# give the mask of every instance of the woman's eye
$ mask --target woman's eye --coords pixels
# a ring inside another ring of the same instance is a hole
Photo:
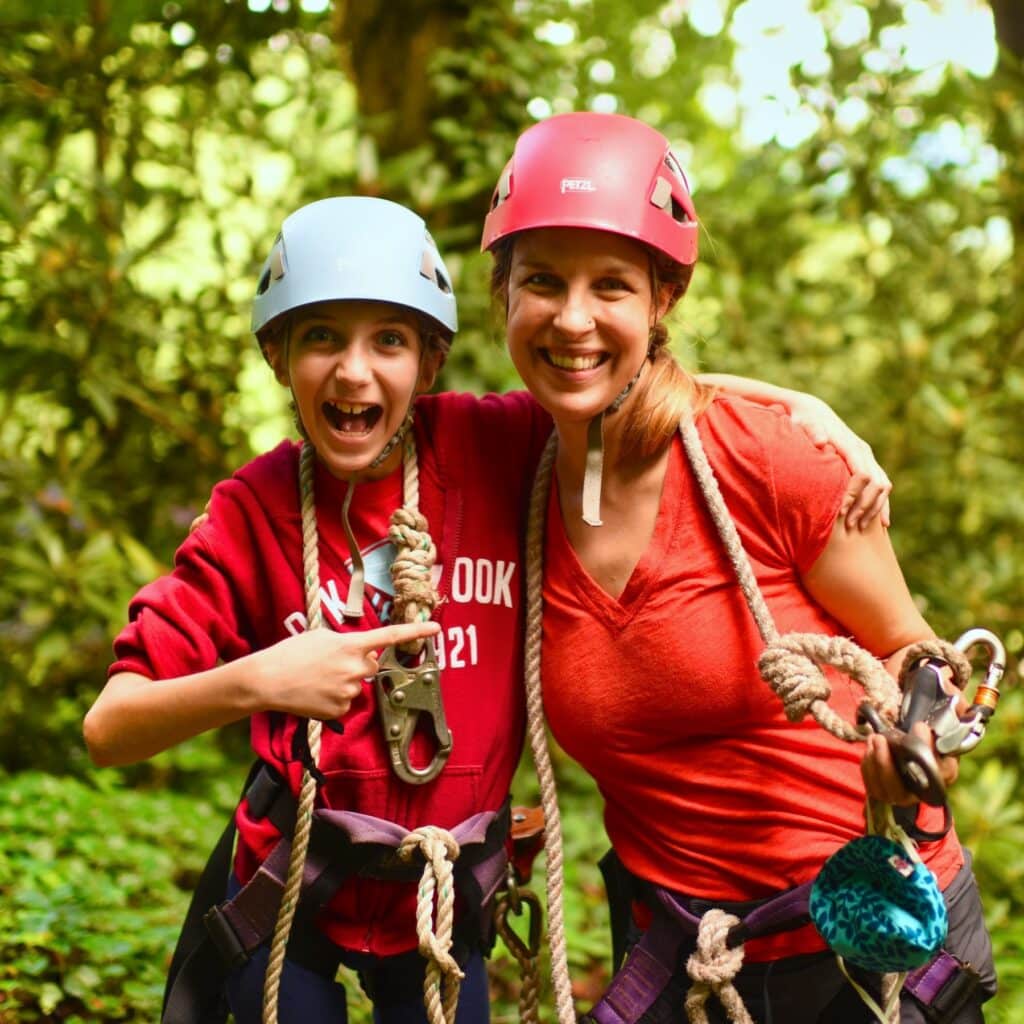
[[[556,278],[550,273],[539,273],[530,274],[526,279],[524,283],[528,286],[544,289],[554,289],[558,283]]]
[[[627,291],[631,290],[628,284],[622,279],[613,277],[609,277],[600,280],[597,285],[598,289],[604,291]]]

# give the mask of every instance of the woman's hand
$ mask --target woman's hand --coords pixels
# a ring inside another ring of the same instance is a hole
[[[880,517],[882,525],[886,527],[890,525],[889,495],[893,486],[869,445],[847,426],[828,404],[815,396],[794,391],[791,398],[784,402],[794,423],[802,426],[816,446],[822,447],[830,443],[845,461],[852,475],[840,512],[849,528],[865,529],[876,516]]]
[[[882,735],[872,734],[867,737],[864,755],[861,762],[861,771],[868,797],[878,801],[897,806],[919,803],[919,797],[907,789],[898,772],[888,743]],[[934,745],[934,736],[925,722],[918,722],[911,729],[911,734],[930,745],[938,764],[941,777],[947,788],[957,779],[959,770],[958,757],[939,754]]]
[[[251,656],[258,709],[280,711],[298,716],[328,721],[340,718],[348,712],[354,700],[361,695],[363,680],[373,676],[378,670],[377,650],[436,634],[440,628],[437,622],[397,624],[360,632],[337,633],[329,629],[312,629],[286,639]]]

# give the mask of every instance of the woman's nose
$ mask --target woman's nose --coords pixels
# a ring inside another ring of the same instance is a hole
[[[587,333],[594,328],[594,320],[589,301],[585,295],[570,289],[565,295],[556,313],[554,324],[556,329],[569,336],[576,337]]]

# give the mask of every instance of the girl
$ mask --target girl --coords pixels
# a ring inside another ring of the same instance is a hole
[[[487,1020],[488,997],[482,953],[492,938],[483,909],[501,875],[508,821],[506,799],[522,745],[523,713],[518,681],[519,529],[527,482],[549,423],[528,396],[427,395],[457,327],[455,299],[444,263],[418,215],[385,200],[351,197],[315,202],[288,217],[260,276],[252,326],[277,379],[291,391],[302,443],[284,442],[214,489],[208,518],[178,549],[173,573],[142,589],[133,601],[107,684],[83,723],[90,755],[101,766],[141,760],[204,730],[249,716],[254,749],[264,767],[236,812],[238,842],[230,888],[273,921],[281,886],[257,900],[280,842],[289,840],[305,769],[315,772],[322,834],[312,833],[311,863],[320,843],[345,861],[311,928],[307,918],[295,931],[328,940],[291,944],[280,990],[281,1022],[344,1021],[345,991],[333,980],[339,959],[357,970],[382,1022],[423,1021],[424,961],[417,952],[417,882],[424,859],[413,851],[413,869],[398,863],[390,846],[428,825],[459,837],[459,913],[445,979],[449,995],[462,980],[459,1022]],[[259,1021],[269,936],[227,908],[214,923],[216,951],[205,937],[163,1019],[190,1019],[181,1007],[220,994],[219,978],[207,997],[192,996],[189,987],[225,951],[243,961],[227,979],[231,1008],[240,1024]],[[377,722],[392,694],[415,696],[396,673],[395,645],[428,639],[443,677],[444,710]],[[328,722],[317,758],[307,748],[306,719]],[[489,857],[494,861],[484,881],[475,868]],[[376,856],[362,856],[369,826]]]

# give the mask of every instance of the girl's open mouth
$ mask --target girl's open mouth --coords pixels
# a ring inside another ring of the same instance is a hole
[[[324,416],[333,429],[341,433],[357,435],[370,433],[384,412],[380,405],[328,400],[322,404],[322,408]]]

